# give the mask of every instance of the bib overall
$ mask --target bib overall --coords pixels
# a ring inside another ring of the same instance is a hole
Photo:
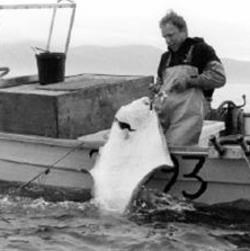
[[[161,87],[161,91],[164,91],[168,96],[161,104],[158,113],[160,122],[163,128],[163,130],[166,136],[166,139],[169,145],[193,145],[198,143],[203,123],[204,111],[204,96],[202,90],[197,88],[189,88],[181,92],[178,92],[171,88],[174,82],[181,76],[185,77],[189,76],[198,75],[198,70],[196,67],[188,65],[178,65],[171,67],[166,67],[163,76],[163,83]]]

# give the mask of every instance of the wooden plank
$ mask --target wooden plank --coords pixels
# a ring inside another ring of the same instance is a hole
[[[0,89],[13,87],[23,85],[25,85],[37,83],[39,82],[38,75],[23,75],[25,76],[9,77],[10,78],[7,77],[3,79],[1,79],[0,84]],[[45,86],[39,86],[35,89],[46,89],[50,90],[54,88],[56,86],[64,83],[66,85],[69,83],[74,83],[79,81],[86,76],[92,76],[89,74],[74,74],[76,75],[65,76],[65,80],[64,82],[60,82],[60,84],[53,84]],[[104,76],[113,76],[111,75],[105,75],[104,73]],[[94,74],[97,76],[98,76],[98,74]]]
[[[102,88],[104,89],[112,85],[117,84],[117,85],[122,84],[126,82],[129,86],[129,84],[134,84],[136,80],[137,81],[144,80],[142,81],[152,82],[154,77],[150,76],[145,76],[141,75],[141,76],[134,75],[128,76],[116,75],[112,75],[102,74],[104,75],[96,74],[82,74],[80,75],[72,76],[69,78],[65,79],[65,81],[52,84],[48,85],[42,85],[37,87],[37,89],[45,90],[62,91],[75,91],[83,89],[98,88]]]
[[[208,152],[209,148],[208,147],[192,146],[171,146],[173,147],[169,147],[170,152],[175,155],[190,156],[208,156]]]
[[[77,140],[72,139],[62,139],[46,137],[41,136],[29,135],[20,134],[8,133],[0,132],[0,140],[17,141],[15,142],[26,143],[32,143],[48,145],[54,146],[69,147],[73,147],[81,143]]]
[[[0,10],[3,9],[13,10],[18,9],[43,9],[60,8],[75,8],[76,4],[74,3],[65,3],[63,4],[22,4],[4,5],[0,5]]]
[[[15,77],[11,78],[1,79],[0,85],[0,89],[4,88],[8,88],[17,86],[25,84],[33,84],[37,82],[38,82],[38,76],[36,75],[28,75],[26,76]]]

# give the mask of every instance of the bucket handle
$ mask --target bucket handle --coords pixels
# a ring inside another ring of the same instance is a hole
[[[65,50],[64,52],[66,56],[67,54],[71,37],[72,30],[75,17],[76,4],[71,0],[66,0],[69,1],[71,4],[72,2],[72,10],[69,27],[66,42],[65,46]],[[50,49],[51,40],[54,26],[56,13],[58,8],[58,7],[56,4],[53,10],[52,18],[50,27],[49,34],[47,42],[46,51],[49,51]],[[58,0],[57,3],[58,4],[63,0]]]

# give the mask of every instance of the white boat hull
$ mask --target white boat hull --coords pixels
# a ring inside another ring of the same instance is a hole
[[[164,191],[180,198],[190,199],[199,202],[210,204],[228,202],[240,199],[246,199],[250,200],[250,168],[248,158],[242,148],[238,145],[225,145],[225,153],[222,157],[217,150],[212,146],[205,145],[207,146],[185,147],[173,147],[169,150],[176,160],[175,163],[178,167],[178,174],[171,187],[166,190],[166,186],[174,173],[167,173],[160,170],[156,171],[146,183],[146,186],[150,188],[156,188],[162,191]],[[82,137],[81,140],[88,142],[88,144],[97,145],[103,145],[108,136],[108,131],[103,131],[95,134]],[[185,176],[189,174],[190,178]],[[208,140],[205,140],[207,145]]]
[[[203,166],[197,174],[205,183],[207,187],[197,197],[193,198],[195,201],[210,204],[234,201],[240,199],[246,199],[250,200],[250,169],[245,159],[234,159],[206,158]],[[176,181],[168,192],[173,195],[176,196],[189,199],[191,196],[185,196],[186,192],[189,195],[195,195],[201,188],[202,182],[195,177],[191,178],[185,177],[185,174],[191,173],[197,163],[197,160],[183,159],[182,155],[177,157],[179,164],[179,173]],[[151,180],[148,185],[149,187],[163,190],[166,185],[169,175],[164,174],[162,171],[158,171]]]
[[[90,154],[92,150],[98,150],[105,142],[107,135],[103,132],[93,135],[88,136],[75,140],[71,140],[55,139],[42,137],[0,133],[0,191],[6,193],[10,192],[9,187],[10,183],[14,188],[14,192],[19,192],[18,188],[24,185],[37,175],[50,168],[49,175],[43,175],[32,184],[21,191],[26,195],[30,192],[32,196],[43,196],[50,200],[55,200],[48,196],[49,191],[57,191],[57,195],[62,191],[60,196],[56,196],[56,200],[63,200],[67,199],[79,201],[84,201],[90,199],[94,180],[88,171],[93,167],[95,160]],[[201,186],[201,182],[195,177],[184,177],[184,175],[192,173],[199,160],[203,158],[205,161],[196,175],[206,183],[206,189],[193,199],[196,201],[211,204],[216,203],[227,202],[239,199],[250,199],[250,170],[241,147],[231,145],[226,147],[226,153],[222,158],[213,147],[174,147],[169,150],[178,161],[179,167],[179,171],[177,179],[167,192],[175,196],[183,197],[183,191],[190,195],[196,194],[199,190]],[[163,190],[168,182],[169,175],[158,170],[146,186]],[[53,163],[62,158],[54,167]],[[38,193],[34,193],[37,189]]]
[[[94,161],[89,155],[90,149],[83,146],[82,142],[75,140],[64,140],[33,136],[0,133],[0,189],[1,193],[9,193],[36,196],[42,196],[49,200],[66,200],[85,201],[91,198],[91,189],[93,185],[93,179],[88,170],[93,165]],[[39,176],[33,182],[29,183],[35,176]],[[55,163],[60,159],[59,163]],[[45,171],[49,171],[48,175]]]

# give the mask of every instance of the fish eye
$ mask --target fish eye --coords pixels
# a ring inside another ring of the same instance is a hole
[[[144,99],[143,102],[145,105],[150,105],[150,101],[147,97],[147,99]]]

